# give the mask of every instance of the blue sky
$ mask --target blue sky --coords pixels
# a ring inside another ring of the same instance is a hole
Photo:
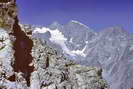
[[[24,24],[28,24],[41,25],[46,26],[54,22],[54,21],[58,21],[59,23],[64,24],[70,21],[71,20],[76,20],[88,26],[94,30],[97,31],[99,31],[103,29],[111,26],[120,25],[124,27],[128,31],[133,33],[133,0],[17,0],[19,10],[19,14],[20,22]]]

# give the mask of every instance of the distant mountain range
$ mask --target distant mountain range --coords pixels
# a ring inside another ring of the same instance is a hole
[[[47,44],[55,49],[60,53],[64,53],[65,56],[83,65],[95,66],[103,68],[103,72],[102,76],[106,79],[110,86],[110,89],[129,89],[133,88],[133,35],[128,33],[128,32],[121,27],[117,26],[113,27],[110,27],[100,32],[95,32],[85,25],[77,21],[72,20],[68,23],[64,25],[59,24],[58,22],[54,22],[54,23],[47,27],[36,27],[32,28],[33,32],[32,35],[37,38],[41,38],[42,42],[47,42]]]

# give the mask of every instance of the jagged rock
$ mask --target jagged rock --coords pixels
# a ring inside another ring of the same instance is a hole
[[[15,0],[1,0],[0,3],[0,27],[1,27],[8,31],[9,33],[12,32],[13,25],[16,17],[17,15],[17,11],[16,7]]]
[[[21,28],[21,30],[25,32],[28,37],[29,35],[29,38],[32,34],[32,29],[35,27],[27,24],[19,24]]]
[[[19,73],[15,73],[13,68],[12,65],[13,64],[15,59],[14,57],[13,42],[11,39],[10,35],[9,35],[5,29],[0,29],[0,89],[27,89],[24,87],[27,87],[26,83],[23,83],[23,81],[27,82],[25,80],[21,81],[23,80],[19,78],[22,77]]]
[[[15,50],[13,49],[14,43],[16,39],[12,34],[13,32],[13,26],[14,26],[17,15],[16,4],[15,5],[15,0],[1,0],[0,3],[0,89],[27,89],[27,86],[26,81],[22,75],[19,75],[22,73],[18,72],[19,73],[14,72],[13,63],[14,65],[15,58],[14,56]]]
[[[63,55],[59,54],[54,50],[46,45],[47,44],[42,44],[42,42],[36,39],[34,39],[34,46],[32,51],[33,59],[33,65],[35,66],[35,70],[32,74],[31,79],[31,88],[34,89],[103,89],[107,87],[106,83],[105,82],[102,78],[99,72],[101,72],[101,70],[97,68],[84,66],[79,65],[70,60],[66,59]]]
[[[0,76],[3,74],[6,76],[4,77],[8,77],[12,75],[13,74],[13,70],[12,66],[11,66],[14,60],[14,55],[13,54],[14,52],[12,48],[13,44],[12,46],[12,41],[10,40],[10,36],[9,35],[4,29],[0,29]]]

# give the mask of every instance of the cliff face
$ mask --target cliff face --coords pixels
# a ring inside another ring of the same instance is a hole
[[[14,47],[13,47],[15,52],[14,55],[15,59],[13,67],[15,72],[20,72],[24,73],[24,78],[26,79],[28,87],[29,85],[30,87],[30,75],[32,71],[33,73],[33,68],[34,68],[33,66],[29,66],[29,65],[32,61],[33,59],[30,53],[31,53],[31,50],[33,46],[33,42],[32,41],[21,29],[17,22],[18,21],[16,21],[13,27],[13,35],[16,39],[14,43]]]
[[[61,54],[57,53],[54,49],[49,47],[46,42],[42,44],[42,41],[33,37],[32,36],[32,32],[30,28],[28,29],[29,28],[20,27],[18,23],[17,12],[15,0],[4,0],[0,1],[0,53],[0,89],[106,89],[107,85],[101,76],[101,69],[93,67],[90,67],[82,66],[71,61],[67,59]]]

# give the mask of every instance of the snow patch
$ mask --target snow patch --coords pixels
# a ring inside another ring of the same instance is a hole
[[[86,57],[86,54],[84,52],[86,48],[86,46],[81,50],[72,50],[72,51],[69,49],[67,47],[65,43],[67,41],[67,37],[66,39],[65,36],[61,33],[63,32],[61,32],[57,29],[53,30],[49,30],[51,29],[45,27],[41,28],[37,28],[32,32],[35,33],[44,33],[48,31],[50,32],[51,36],[49,40],[52,42],[57,44],[60,45],[63,50],[63,52],[68,54],[72,56],[80,55],[81,56]],[[71,37],[70,42],[72,42],[72,38]],[[87,41],[86,43],[88,43]]]
[[[46,28],[42,27],[44,28],[37,28],[32,32],[35,33],[44,33],[48,31],[50,29]]]
[[[86,25],[81,23],[75,20],[71,20],[72,23],[80,24],[80,25],[85,27],[89,29],[91,29]]]
[[[80,55],[84,57],[86,57],[86,54],[84,52],[87,46],[87,45],[81,50],[73,50],[72,53],[75,54]]]
[[[70,38],[70,41],[68,42],[73,43],[73,38]]]
[[[75,55],[71,53],[71,52],[67,47],[65,43],[66,40],[67,42],[67,40],[64,36],[58,29],[52,30],[48,29],[50,28],[42,27],[44,28],[37,28],[32,32],[35,33],[44,33],[48,31],[50,32],[51,36],[50,40],[49,38],[50,41],[55,43],[61,46],[64,52],[72,56],[76,56]]]
[[[68,39],[66,38],[65,38],[63,34],[57,29],[55,30],[49,30],[49,31],[51,34],[50,42],[51,41],[55,42],[59,44],[64,42]]]
[[[88,44],[88,41],[84,42],[87,44]]]

